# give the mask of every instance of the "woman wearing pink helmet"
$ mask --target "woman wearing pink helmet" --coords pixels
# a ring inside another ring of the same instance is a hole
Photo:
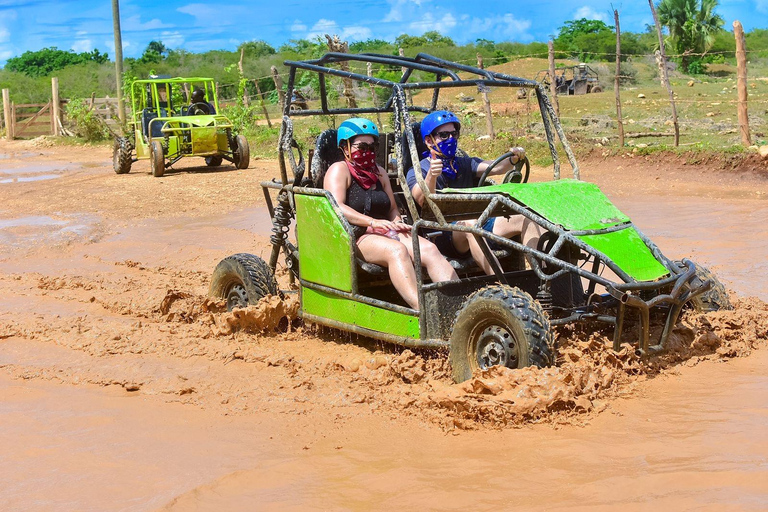
[[[344,156],[344,161],[333,163],[325,174],[323,186],[334,196],[347,220],[352,225],[360,253],[365,261],[387,267],[393,285],[407,303],[414,309],[418,309],[418,296],[413,258],[413,245],[410,233],[411,227],[401,221],[387,173],[375,163],[375,153],[377,146],[378,130],[372,121],[362,118],[355,118],[344,121],[340,126],[337,133],[337,143]],[[434,244],[419,236],[421,262],[434,282],[458,279],[456,272]]]
[[[455,113],[443,110],[430,113],[421,121],[421,134],[424,142],[429,150],[420,163],[421,172],[430,193],[446,188],[471,188],[492,162],[476,158],[456,156],[457,146],[461,124]],[[433,240],[443,254],[455,258],[464,258],[471,255],[486,274],[492,274],[493,270],[474,236],[461,231],[444,231]],[[482,228],[502,237],[509,238],[521,234],[524,244],[535,248],[543,232],[541,227],[519,214],[508,217],[490,218]],[[504,174],[513,169],[516,164],[526,156],[523,147],[511,148],[512,156],[496,165],[492,171],[493,175]],[[407,174],[407,182],[414,198],[419,205],[423,205],[424,194],[416,179],[415,169],[411,168]],[[474,225],[476,221],[461,221],[466,225]]]

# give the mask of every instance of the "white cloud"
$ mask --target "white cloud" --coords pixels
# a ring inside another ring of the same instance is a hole
[[[361,26],[351,26],[341,27],[335,20],[320,19],[309,29],[305,37],[308,39],[313,39],[316,37],[324,37],[325,34],[338,35],[342,40],[351,41],[361,41],[372,37],[372,32],[369,28]],[[293,29],[297,26],[303,26],[297,20],[290,29],[295,32],[301,32]],[[303,29],[306,30],[306,25]]]
[[[169,48],[178,48],[184,43],[185,39],[179,31],[162,31],[159,39],[160,39],[165,46]]]
[[[437,20],[430,12],[428,12],[421,16],[419,20],[411,23],[410,22],[409,29],[420,34],[429,31],[435,31],[439,32],[443,35],[450,37],[450,32],[457,24],[457,20],[451,13],[447,13]]]
[[[603,21],[604,23],[608,23],[608,16],[606,12],[601,13],[597,12],[589,6],[583,6],[576,10],[573,16],[576,20],[584,18],[588,19],[595,20]]]
[[[134,15],[121,20],[121,30],[130,31],[135,31],[154,30],[173,27],[173,25],[164,23],[159,19],[155,18],[143,23],[140,15]]]
[[[290,28],[291,32],[299,33],[303,33],[307,31],[307,25],[306,25],[299,20],[295,20],[291,26]]]
[[[15,52],[12,50],[0,50],[0,63],[3,63],[8,59],[14,56]]]
[[[9,41],[10,39],[10,31],[4,27],[0,26],[0,43],[5,43]]]
[[[768,0],[755,0],[755,4],[756,8],[757,11],[763,13],[768,14]]]
[[[78,53],[89,52],[93,49],[93,45],[91,39],[80,39],[75,41],[72,46],[72,50]],[[79,32],[78,35],[82,35]]]
[[[534,36],[528,32],[532,24],[530,20],[518,19],[511,13],[506,13],[500,16],[481,18],[470,18],[467,14],[461,17],[462,36],[467,39],[485,38],[497,41],[508,40],[512,40],[521,42],[534,40]]]
[[[400,22],[411,17],[416,9],[416,7],[420,7],[424,2],[428,2],[430,0],[387,0],[390,6],[390,10],[382,21],[385,22]]]

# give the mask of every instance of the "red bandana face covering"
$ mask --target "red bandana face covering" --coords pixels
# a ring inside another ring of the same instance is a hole
[[[346,162],[352,176],[361,186],[363,189],[367,190],[376,184],[378,180],[378,169],[376,164],[374,151],[367,150],[365,151],[353,151],[349,157],[345,157]]]

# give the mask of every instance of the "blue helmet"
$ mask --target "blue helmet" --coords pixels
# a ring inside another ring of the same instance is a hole
[[[337,145],[340,146],[343,141],[347,140],[359,135],[371,135],[377,139],[379,136],[379,132],[375,124],[371,120],[363,118],[352,118],[342,122],[337,131]]]
[[[434,131],[439,126],[449,123],[453,123],[457,125],[457,129],[461,127],[461,123],[457,116],[452,112],[443,110],[439,110],[429,114],[421,121],[421,131],[422,139],[424,139]]]

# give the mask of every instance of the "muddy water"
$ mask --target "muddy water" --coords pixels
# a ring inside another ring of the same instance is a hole
[[[1,342],[0,367],[20,364],[31,369],[12,380],[0,375],[0,493],[3,510],[413,510],[493,510],[544,508],[550,510],[657,510],[764,510],[768,505],[768,439],[764,434],[768,415],[768,350],[724,363],[708,361],[648,380],[581,426],[530,425],[522,428],[451,433],[404,415],[383,414],[370,402],[371,415],[347,414],[351,407],[346,400],[322,414],[297,404],[271,404],[231,416],[214,407],[174,404],[147,383],[139,394],[119,384],[98,387],[77,383],[86,366],[114,377],[133,370],[122,353],[91,359],[66,345],[63,333],[61,347],[38,346],[12,337]],[[709,266],[738,294],[768,298],[765,262],[768,213],[764,200],[740,197],[717,200],[717,208],[702,208],[702,198],[658,196],[639,200],[621,194],[611,198],[671,257],[689,257]],[[101,272],[99,279],[123,278],[133,267],[113,265],[129,258],[151,265],[170,265],[176,258],[192,262],[195,269],[207,269],[223,254],[262,247],[269,225],[262,210],[246,210],[206,217],[145,219],[138,223],[110,223],[96,245],[70,246],[61,258],[6,258],[0,265],[5,272],[65,272],[74,267],[77,274]],[[94,324],[129,323],[128,316],[115,319],[99,310],[96,287],[73,305],[53,302],[58,289],[53,286],[44,299],[30,293],[3,299],[2,310],[21,316],[26,308],[44,316],[49,305],[67,323],[67,315],[101,315]],[[167,380],[218,371],[216,365],[190,357],[179,360],[150,355],[133,366],[158,365],[149,373]],[[10,219],[0,229],[13,239],[14,249],[40,237],[43,229],[61,230],[60,220],[48,217],[21,224]],[[238,361],[224,367],[236,376],[248,375],[252,388],[269,391],[269,369]],[[41,381],[33,361],[51,369],[66,385]],[[328,343],[328,352],[343,350]],[[223,381],[237,390],[233,379]]]

